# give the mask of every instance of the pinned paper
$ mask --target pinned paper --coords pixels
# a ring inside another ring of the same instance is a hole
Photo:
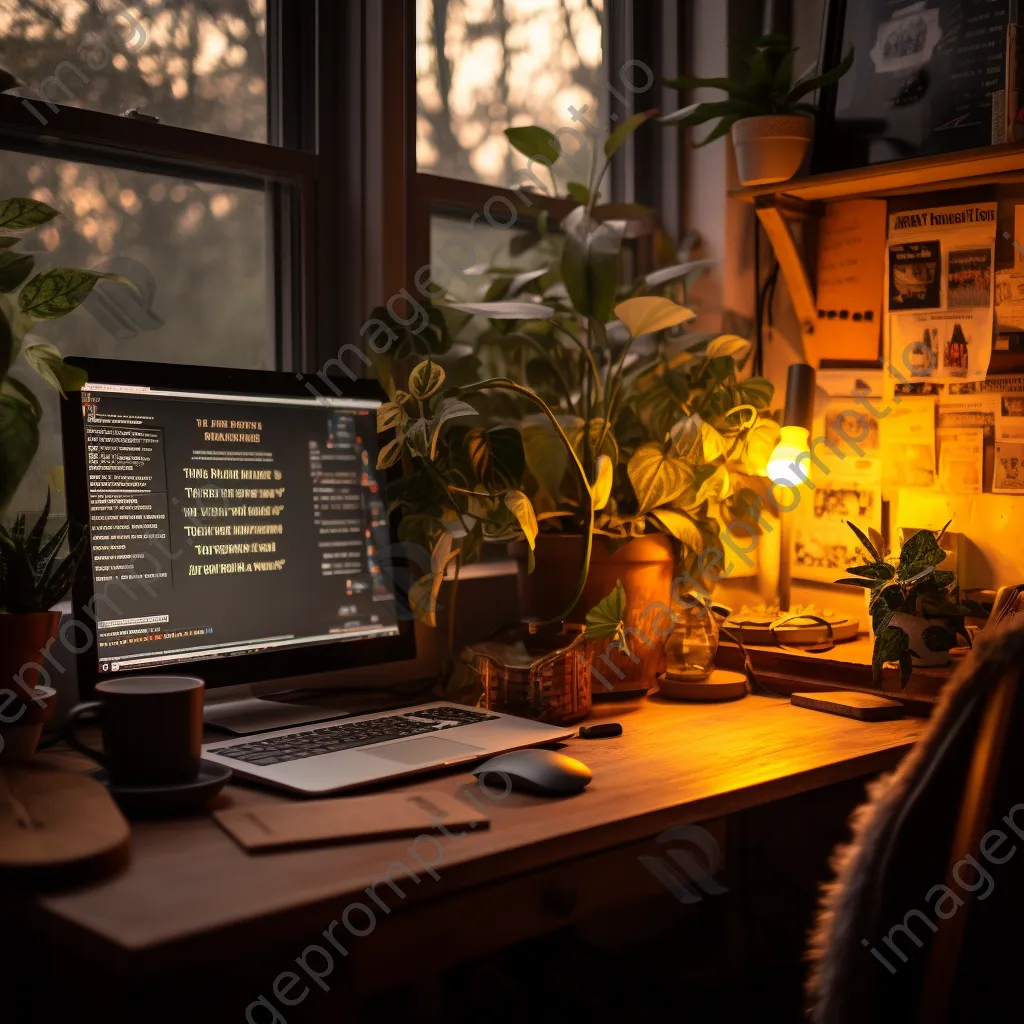
[[[849,360],[871,361],[878,359],[885,269],[886,202],[882,200],[850,200],[829,203],[819,225],[817,288],[818,321],[816,329],[828,353]]]

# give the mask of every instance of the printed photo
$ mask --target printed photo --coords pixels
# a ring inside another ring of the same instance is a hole
[[[896,244],[889,247],[889,311],[897,312],[902,310],[936,308],[940,306],[940,281],[941,249],[939,240]]]
[[[844,455],[848,455],[854,443],[865,452],[873,452],[878,450],[878,420],[866,409],[838,403],[833,403],[827,410],[825,416],[826,440],[837,446]]]
[[[849,487],[824,488],[819,486],[814,493],[814,518],[844,522],[850,519],[869,519],[874,522],[875,491]]]
[[[986,307],[990,304],[992,277],[992,251],[986,247],[953,251],[949,253],[947,284],[947,308],[969,308]]]
[[[1000,402],[1001,410],[1001,415],[1005,417],[1024,417],[1024,396],[1018,395],[1003,395]]]
[[[850,531],[850,540],[830,536],[823,538],[809,531],[799,530],[794,539],[794,564],[793,574],[799,578],[834,582],[851,566],[863,564],[871,559],[870,555],[864,550]]]
[[[960,377],[966,377],[969,369],[969,340],[961,323],[956,322],[949,338],[945,345],[943,364],[944,370],[949,376]]]
[[[996,493],[1024,493],[1024,443],[997,441],[995,445],[995,456],[992,491]]]
[[[902,383],[896,383],[894,387],[894,394],[901,397],[912,396],[935,396],[943,394],[945,385],[938,382],[925,382]]]
[[[938,329],[934,327],[923,327],[921,332],[922,336],[920,340],[912,342],[906,348],[904,356],[904,362],[913,377],[929,377],[934,374],[938,366]]]

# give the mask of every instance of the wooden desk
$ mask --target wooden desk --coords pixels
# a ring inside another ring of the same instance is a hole
[[[132,865],[118,877],[80,891],[37,898],[24,907],[24,924],[90,964],[92,972],[124,971],[136,978],[223,962],[227,950],[233,963],[268,964],[267,984],[326,929],[352,903],[375,910],[375,925],[361,938],[340,930],[350,954],[343,963],[364,987],[397,980],[395,965],[432,951],[450,961],[557,927],[578,915],[600,909],[602,902],[656,889],[659,884],[637,860],[638,852],[659,850],[650,838],[675,825],[711,822],[766,802],[892,768],[924,728],[919,718],[869,724],[796,708],[784,701],[751,696],[734,703],[701,706],[650,700],[638,708],[605,710],[624,724],[624,735],[615,739],[569,741],[566,750],[591,766],[595,779],[583,794],[555,801],[516,793],[484,802],[491,812],[492,828],[458,838],[420,841],[418,863],[410,840],[391,840],[249,857],[208,817],[134,825]],[[450,790],[474,781],[468,773],[433,776],[402,787],[408,791]],[[263,791],[234,785],[221,796],[222,806],[283,798]],[[368,917],[355,906],[350,913],[355,929],[369,929]],[[384,882],[390,864],[402,897]],[[365,891],[375,883],[386,912]],[[413,869],[415,881],[396,862]]]

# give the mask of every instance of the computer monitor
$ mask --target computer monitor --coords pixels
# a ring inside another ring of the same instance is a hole
[[[378,438],[375,412],[385,398],[376,382],[279,373],[77,358],[68,361],[86,370],[88,383],[61,405],[68,509],[73,523],[88,525],[89,544],[72,591],[78,628],[69,637],[77,654],[80,692],[87,696],[98,679],[152,672],[200,675],[211,686],[240,684],[414,657],[410,617],[385,563],[397,539],[385,492],[388,474],[377,471]]]

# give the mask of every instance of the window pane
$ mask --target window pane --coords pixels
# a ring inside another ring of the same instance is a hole
[[[23,83],[18,91],[42,123],[60,116],[55,104],[77,106],[121,115],[132,107],[172,125],[256,141],[267,140],[266,35],[266,0],[203,0],[202,4],[177,0],[138,0],[130,5],[113,0],[0,0],[0,65]]]
[[[64,354],[269,369],[275,366],[276,356],[269,298],[273,293],[267,279],[265,195],[261,192],[13,153],[0,155],[0,197],[29,196],[61,210],[61,216],[21,237],[16,250],[34,255],[36,271],[55,265],[117,272],[137,282],[143,301],[127,285],[106,281],[99,283],[83,305],[65,318],[37,322],[25,343],[50,342]],[[58,394],[27,365],[22,354],[11,371],[44,402],[39,454],[11,509],[41,507],[47,484],[59,481],[60,451]]]
[[[509,126],[536,124],[553,131],[563,128],[573,129],[590,144],[593,140],[581,120],[574,123],[570,106],[596,130],[600,127],[602,48],[601,15],[605,0],[417,0],[417,167],[422,172],[510,187],[515,171],[526,166],[526,158],[512,149],[502,131]],[[555,164],[561,192],[565,180],[585,179],[586,160],[581,156],[578,170]],[[564,153],[574,153],[574,139],[559,136]],[[541,167],[538,174],[547,186],[547,172]]]

